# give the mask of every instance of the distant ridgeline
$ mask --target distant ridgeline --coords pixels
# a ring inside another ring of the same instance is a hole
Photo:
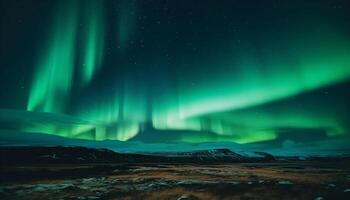
[[[244,156],[226,149],[216,149],[166,154],[153,154],[119,153],[106,149],[97,149],[81,147],[69,147],[58,146],[54,147],[0,147],[0,158],[1,164],[32,163],[30,164],[47,163],[224,163],[247,162],[272,161],[276,159],[273,156],[267,153],[261,152],[257,152],[252,156]]]

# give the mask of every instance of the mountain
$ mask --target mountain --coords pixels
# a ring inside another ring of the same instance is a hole
[[[242,154],[234,152],[229,149],[225,148],[215,148],[217,149],[201,150],[192,151],[184,152],[166,152],[154,153],[150,155],[161,155],[169,157],[182,157],[186,158],[188,157],[193,159],[194,158],[201,160],[213,160],[226,162],[229,161],[234,161],[232,162],[239,161],[243,162],[248,161],[270,161],[275,160],[274,156],[268,153],[264,152],[251,152],[248,154]]]
[[[224,148],[220,149],[218,149],[202,150],[187,152],[183,152],[177,153],[177,155],[182,156],[186,156],[203,157],[214,157],[212,158],[221,157],[233,157],[239,159],[243,159],[243,156],[240,155],[231,151],[231,150]]]
[[[244,162],[271,161],[273,156],[266,153],[265,156],[244,156],[227,149],[215,149],[185,152],[181,152],[168,154],[164,153],[160,154],[147,154],[125,153],[120,153],[105,149],[101,149],[81,147],[72,147],[56,146],[50,147],[36,146],[25,146],[19,147],[0,147],[0,161],[2,164],[19,163],[154,163],[221,163]]]

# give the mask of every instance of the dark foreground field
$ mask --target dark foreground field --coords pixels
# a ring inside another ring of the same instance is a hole
[[[54,163],[49,164],[13,163],[8,165],[1,163],[0,199],[16,199],[20,200],[27,199],[74,199],[78,200],[109,199],[173,199],[177,200],[194,199],[292,199],[350,199],[350,164],[348,160],[343,161],[291,160],[274,160],[276,161],[212,164],[206,163],[94,163],[75,164]]]

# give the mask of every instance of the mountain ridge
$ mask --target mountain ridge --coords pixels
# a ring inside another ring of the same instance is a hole
[[[130,153],[122,153],[113,151],[108,149],[100,148],[74,147],[56,146],[16,146],[11,147],[0,147],[0,162],[3,163],[149,163],[153,162],[168,163],[203,163],[218,162],[223,163],[246,162],[269,161],[274,160],[272,155],[265,153],[264,156],[251,156],[253,157],[244,156],[225,148],[212,149],[184,152],[180,152],[169,154],[152,154]]]

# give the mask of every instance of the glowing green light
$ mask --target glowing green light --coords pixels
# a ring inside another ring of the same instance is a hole
[[[56,112],[61,113],[65,111],[66,102],[71,88],[75,61],[75,47],[78,15],[76,1],[67,1],[66,3],[62,3],[58,9],[54,22],[52,31],[45,51],[41,51],[43,57],[38,61],[37,69],[30,92],[29,101],[28,100],[27,110],[34,111]]]
[[[90,82],[93,76],[96,71],[101,65],[103,56],[104,46],[104,29],[105,31],[104,22],[104,8],[102,3],[98,1],[92,0],[84,1],[84,4],[86,4],[85,17],[86,28],[85,33],[85,41],[86,39],[84,50],[83,70],[83,74],[82,79],[84,83]]]
[[[159,70],[148,66],[162,63],[162,52],[150,52],[160,56],[156,59],[143,58],[140,65],[136,67],[129,63],[129,59],[145,53],[138,49],[130,55],[125,51],[121,54],[118,49],[124,50],[135,35],[135,27],[137,20],[137,0],[125,0],[119,1],[115,20],[109,28],[105,16],[111,16],[100,1],[89,0],[78,6],[76,1],[64,1],[57,12],[49,38],[40,55],[30,92],[27,110],[71,114],[87,123],[64,123],[54,122],[31,125],[26,124],[23,129],[28,132],[41,132],[75,138],[98,140],[110,139],[114,140],[127,141],[135,137],[141,131],[144,124],[152,124],[154,129],[179,131],[179,141],[192,143],[225,141],[243,143],[266,141],[278,138],[277,129],[287,127],[321,129],[326,131],[327,136],[346,134],[350,131],[344,116],[330,115],[326,109],[318,107],[311,110],[312,104],[301,110],[284,102],[306,94],[350,79],[350,41],[345,31],[324,25],[317,26],[317,31],[306,26],[302,36],[291,30],[281,33],[282,41],[274,41],[274,32],[269,36],[261,36],[257,33],[257,38],[244,37],[234,44],[230,40],[236,41],[238,36],[232,36],[223,46],[213,44],[214,52],[199,58],[194,55],[175,55],[174,57],[184,57],[183,61],[174,60],[170,65],[159,65]],[[115,45],[113,52],[117,54],[109,57],[107,71],[102,68],[106,46],[104,42],[109,33],[118,35],[108,47]],[[75,91],[89,94],[87,98],[76,97],[73,101],[70,95],[72,87]],[[171,77],[163,76],[163,71],[170,71]],[[180,130],[188,131],[194,135],[182,134]],[[81,40],[77,41],[77,29],[81,35]],[[101,71],[101,81],[96,74]],[[72,85],[81,80],[83,84]],[[176,52],[169,46],[170,52]],[[189,65],[185,70],[183,64]],[[83,16],[77,13],[82,10]],[[145,33],[144,38],[150,37]],[[80,74],[74,75],[75,70]],[[100,82],[105,84],[105,89]]]
[[[117,30],[118,36],[117,34],[118,42],[118,46],[122,49],[126,48],[127,44],[127,43],[132,35],[136,21],[136,0],[122,0],[119,6],[117,11],[118,13],[118,19]]]
[[[286,98],[302,93],[317,89],[346,80],[350,78],[350,43],[348,39],[334,33],[329,33],[325,32],[322,41],[313,41],[311,36],[307,44],[303,44],[304,39],[295,44],[291,44],[296,50],[287,55],[293,58],[294,62],[288,62],[289,58],[270,47],[264,55],[264,62],[260,62],[256,56],[235,52],[233,54],[234,61],[229,60],[211,63],[212,67],[216,69],[222,69],[221,73],[212,74],[203,80],[199,79],[195,87],[191,87],[187,84],[197,80],[183,80],[183,85],[180,96],[180,117],[184,119],[214,112],[229,110],[240,109]],[[334,39],[329,37],[334,36]]]

